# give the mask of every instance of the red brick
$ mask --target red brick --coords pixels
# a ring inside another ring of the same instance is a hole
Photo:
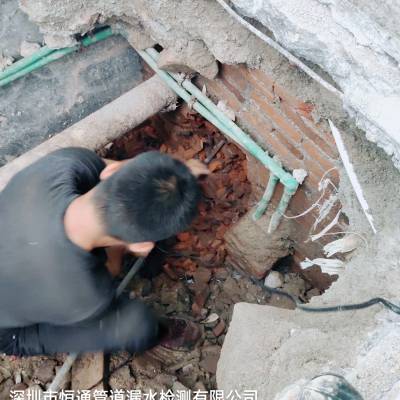
[[[223,65],[221,69],[221,76],[220,74],[221,79],[225,79],[235,86],[239,91],[245,91],[249,87],[249,83],[247,79],[247,75],[246,68],[242,65]]]
[[[254,78],[253,74],[248,73],[247,75],[250,82],[251,82],[251,86],[256,93],[260,94],[266,97],[266,99],[272,103],[278,98],[269,90],[268,91],[267,87],[259,83],[261,82]]]
[[[258,104],[258,105],[266,114],[273,122],[278,128],[288,133],[293,140],[297,143],[301,142],[302,137],[301,133],[297,131],[293,125],[273,106],[256,94],[254,92],[251,96],[251,100]]]
[[[221,83],[222,84],[228,88],[230,92],[232,92],[238,100],[239,102],[244,103],[245,99],[242,95],[240,90],[239,90],[233,85],[228,81],[227,81],[225,77],[221,77],[219,80]]]
[[[304,155],[301,150],[297,148],[291,143],[289,141],[282,132],[278,131],[274,131],[274,135],[278,141],[280,141],[284,146],[288,148],[295,158],[299,160],[303,160],[304,159]]]
[[[255,79],[261,81],[263,84],[270,92],[274,97],[278,97],[283,100],[291,104],[294,108],[298,108],[302,109],[305,103],[301,100],[292,95],[280,85],[275,82],[271,77],[262,71],[257,69],[249,69],[249,74],[253,75]]]
[[[329,144],[314,131],[311,127],[307,126],[301,117],[286,103],[282,101],[281,107],[285,113],[297,126],[303,134],[307,136],[311,140],[324,152],[331,158],[337,158],[337,152],[333,150]]]
[[[273,80],[262,71],[258,69],[248,69],[248,73],[249,77],[251,77],[253,81],[259,82],[259,84],[263,86],[273,97],[274,93],[274,84]]]
[[[334,167],[334,163],[338,156],[332,135],[326,131],[325,124],[314,124],[312,111],[315,107],[292,95],[284,87],[278,86],[269,75],[259,70],[249,70],[242,66],[222,66],[219,78],[211,82],[205,81],[209,93],[226,102],[236,112],[238,123],[245,128],[254,139],[273,156],[278,155],[286,169],[303,168],[308,172],[308,176],[290,202],[287,215],[301,214],[320,198],[321,194],[318,190],[318,185],[325,172]],[[316,208],[303,216],[292,220],[296,227],[293,239],[296,244],[296,259],[321,257],[323,243],[332,240],[331,236],[324,237],[314,243],[309,241],[310,231],[320,211]],[[249,176],[253,189],[253,197],[257,202],[262,195],[270,173],[258,162],[249,156]],[[318,226],[315,233],[323,229],[335,216],[340,206],[339,202]],[[278,184],[271,203],[272,210],[277,207],[284,185]],[[345,219],[341,218],[340,222],[332,230],[337,231],[346,229]],[[337,170],[327,175],[337,185],[339,178]],[[246,100],[250,106],[245,109],[243,104]],[[328,198],[330,191],[327,191],[323,199]],[[314,279],[314,272],[310,278]]]
[[[307,154],[321,165],[325,173],[326,170],[327,171],[335,166],[332,160],[327,157],[311,140],[306,140],[308,141],[304,141],[302,145]]]
[[[310,121],[312,124],[313,119],[311,114],[315,107],[313,104],[304,102],[303,103],[296,107],[296,112],[306,119]]]
[[[223,83],[217,80],[212,81],[203,79],[199,79],[197,82],[199,87],[205,85],[208,93],[215,97],[219,100],[225,101],[230,108],[231,108],[236,112],[238,112],[242,106],[241,102],[238,99],[235,94],[230,91]]]
[[[334,158],[337,158],[338,154],[337,148],[332,134],[330,131],[327,131],[325,126],[321,123],[314,124],[314,123],[310,121],[306,118],[302,116],[301,117],[302,119],[305,124],[311,128],[309,129],[315,130],[324,141],[329,145],[333,152],[334,152],[335,156]]]

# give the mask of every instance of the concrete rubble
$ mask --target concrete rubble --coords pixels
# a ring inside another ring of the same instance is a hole
[[[267,213],[258,221],[253,221],[252,216],[255,210],[252,210],[238,221],[239,222],[230,229],[225,236],[227,250],[229,255],[228,260],[234,267],[256,278],[261,279],[265,277],[267,273],[279,259],[289,255],[291,253],[290,228],[291,224],[284,220],[280,225],[279,229],[269,235],[268,230],[268,222],[272,213]]]
[[[272,399],[287,387],[302,379],[309,379],[326,371],[341,374],[368,400],[392,398],[400,383],[400,366],[398,352],[400,341],[400,316],[378,306],[363,310],[338,313],[316,314],[299,311],[278,309],[268,306],[240,303],[235,306],[232,321],[224,343],[217,371],[217,382],[220,389],[259,390],[259,398]],[[400,211],[398,207],[400,176],[388,157],[383,157],[381,152],[360,137],[346,138],[347,145],[369,202],[378,228],[378,235],[373,235],[345,175],[342,175],[340,193],[346,215],[350,218],[351,230],[361,234],[363,245],[352,254],[347,255],[344,272],[326,293],[311,300],[310,306],[322,306],[354,303],[368,300],[374,297],[383,297],[399,304],[399,290],[398,277],[400,265],[400,250],[398,244]]]
[[[100,352],[96,353],[89,353],[81,355],[73,365],[71,373],[72,378],[71,381],[71,389],[76,391],[80,389],[86,389],[84,390],[92,389],[96,389],[100,390],[103,389],[103,383],[100,381],[103,379],[104,369],[104,354]]]

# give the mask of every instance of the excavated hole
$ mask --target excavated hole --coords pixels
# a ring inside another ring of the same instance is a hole
[[[201,345],[192,352],[185,354],[164,354],[160,357],[146,355],[136,358],[124,372],[114,374],[110,381],[111,387],[129,386],[134,378],[136,386],[145,390],[166,387],[176,378],[189,389],[216,388],[215,374],[218,357],[232,313],[234,303],[243,301],[260,304],[270,304],[291,309],[290,301],[278,296],[270,296],[247,277],[232,269],[226,261],[224,233],[243,216],[256,201],[251,194],[251,186],[247,178],[247,163],[245,154],[235,145],[227,142],[208,165],[213,174],[201,182],[204,196],[199,208],[199,214],[189,230],[168,241],[158,244],[156,251],[151,255],[143,273],[132,285],[132,296],[140,298],[162,313],[171,316],[184,316],[199,322],[216,313],[218,320],[203,325],[204,333]],[[155,149],[186,160],[196,158],[204,161],[224,137],[214,126],[186,107],[181,107],[176,112],[157,115],[106,148],[102,155],[114,159],[123,159],[133,157],[141,152]],[[284,284],[283,289],[306,301],[312,287],[298,272],[294,272],[293,258],[288,257],[277,263],[276,267],[284,272]],[[111,369],[127,359],[128,354],[117,354],[111,358]],[[149,373],[149,364],[156,373]]]
[[[247,277],[232,269],[226,260],[224,233],[244,215],[258,200],[252,197],[250,184],[247,179],[247,163],[245,154],[233,144],[226,143],[208,166],[213,173],[201,183],[204,195],[199,210],[199,214],[189,230],[181,233],[175,238],[158,244],[156,249],[150,256],[140,276],[136,276],[130,287],[131,297],[140,298],[161,313],[170,316],[184,316],[200,323],[210,316],[211,321],[200,324],[203,328],[203,338],[199,345],[191,352],[145,354],[134,358],[129,364],[113,373],[108,382],[110,389],[141,389],[146,392],[168,390],[178,381],[190,389],[210,390],[216,387],[215,373],[220,351],[231,317],[234,304],[241,301],[259,304],[268,304],[280,307],[293,308],[287,299],[275,295],[270,296]],[[185,107],[181,107],[176,111],[155,116],[100,151],[101,156],[118,160],[130,158],[144,151],[159,150],[183,159],[198,158],[203,161],[224,137],[215,127]],[[54,357],[32,357],[23,359],[0,356],[0,375],[5,377],[0,384],[0,398],[4,398],[11,389],[23,389],[38,383],[44,389],[53,378],[56,370],[62,363],[65,355]],[[282,272],[284,279],[283,289],[305,301],[312,295],[317,294],[309,282],[302,275],[290,256],[277,261],[274,269]],[[129,358],[129,354],[121,352],[111,355],[109,367],[111,371]],[[67,382],[63,389],[68,389],[71,383]]]

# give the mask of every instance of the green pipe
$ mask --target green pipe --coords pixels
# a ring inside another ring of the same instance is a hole
[[[1,80],[0,81],[0,87],[4,86],[15,80],[28,74],[38,69],[47,64],[75,51],[79,46],[76,46],[77,48],[72,48],[72,47],[60,49],[53,52],[31,64],[9,76]]]
[[[106,28],[92,35],[84,37],[77,45],[56,50],[45,48],[41,49],[29,58],[23,59],[9,67],[0,74],[0,87],[5,85],[33,71],[66,55],[78,50],[82,47],[86,47],[112,36],[112,31],[110,28]]]
[[[282,217],[285,213],[289,204],[290,201],[294,194],[286,187],[285,188],[277,208],[273,214],[271,218],[268,230],[268,233],[271,233],[275,231],[279,225],[280,221]]]
[[[251,154],[261,161],[273,174],[277,176],[284,185],[294,192],[297,191],[298,183],[292,175],[286,171],[272,158],[252,139],[237,125],[231,120],[220,110],[216,106],[206,95],[204,95],[190,80],[186,79],[182,81],[181,85],[193,95],[221,121],[226,127],[230,129],[230,137],[234,134],[236,138],[235,140]],[[159,54],[153,47],[145,50],[156,62],[158,60]],[[180,81],[180,75],[175,73],[168,73],[176,80]]]
[[[142,57],[150,66],[165,82],[169,87],[173,90],[184,100],[189,103],[191,103],[193,99],[191,95],[170,76],[170,74],[158,68],[156,63],[152,57],[144,51],[140,50],[136,50]],[[200,114],[214,125],[227,136],[229,137],[240,145],[241,144],[236,137],[220,120],[198,101],[197,100],[193,103],[192,107]]]
[[[34,63],[38,60],[42,58],[55,51],[55,49],[51,49],[47,47],[43,47],[29,57],[22,58],[11,65],[1,72],[0,73],[0,81],[17,72],[23,69],[29,65]]]
[[[148,49],[145,51],[138,51],[143,58],[158,75],[182,98],[189,103],[193,103],[193,108],[212,123],[227,136],[233,140],[251,154],[261,161],[271,172],[271,178],[268,183],[266,191],[257,208],[260,214],[266,209],[278,180],[280,180],[279,176],[273,173],[271,166],[280,173],[278,174],[283,177],[281,181],[285,186],[283,195],[279,203],[278,208],[273,215],[270,222],[269,231],[274,231],[278,226],[282,215],[286,210],[291,198],[296,191],[299,183],[290,174],[283,170],[281,166],[264,152],[257,144],[242,131],[240,135],[237,129],[233,133],[224,117],[219,119],[221,113],[213,103],[200,92],[181,80],[179,74],[173,74],[160,70],[157,65],[156,60],[150,55],[155,53]],[[202,103],[196,100],[192,99],[201,93]],[[213,112],[217,109],[218,113],[213,114],[205,105],[209,106]],[[192,95],[188,93],[190,88]],[[188,91],[185,91],[185,85]],[[289,175],[290,179],[286,179]],[[249,149],[249,142],[251,145]]]
[[[257,206],[256,210],[253,215],[252,217],[255,221],[260,219],[265,212],[273,195],[277,182],[278,184],[279,178],[271,173],[267,186],[263,195],[260,201]]]

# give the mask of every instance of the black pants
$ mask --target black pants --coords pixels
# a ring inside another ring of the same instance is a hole
[[[19,356],[48,355],[60,352],[81,352],[102,350],[106,352],[120,350],[126,350],[130,352],[141,352],[156,345],[160,333],[159,320],[147,306],[136,300],[130,301],[118,301],[110,309],[100,316],[71,326],[56,326],[48,324],[40,324],[18,328],[0,330],[0,353]]]

